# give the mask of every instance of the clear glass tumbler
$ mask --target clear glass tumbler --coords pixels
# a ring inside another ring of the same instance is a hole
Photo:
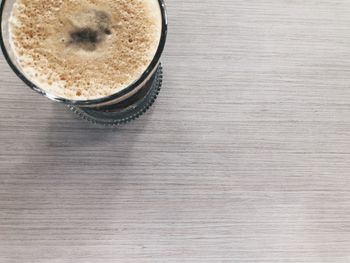
[[[36,85],[27,78],[21,69],[16,59],[15,54],[10,44],[9,25],[9,21],[12,9],[16,0],[2,0],[0,8],[0,21],[1,25],[0,36],[0,45],[5,58],[9,65],[19,78],[24,82],[32,89],[42,95],[52,100],[63,103],[82,118],[91,122],[110,126],[114,126],[126,123],[137,118],[145,112],[154,102],[160,90],[162,83],[162,68],[160,63],[160,59],[164,49],[167,35],[168,26],[167,15],[165,5],[163,0],[158,0],[162,17],[162,27],[161,36],[157,51],[151,63],[140,77],[127,87],[116,93],[109,96],[98,99],[88,100],[71,100],[51,94]]]

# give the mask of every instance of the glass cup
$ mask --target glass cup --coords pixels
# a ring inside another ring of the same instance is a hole
[[[162,68],[160,63],[160,59],[165,46],[168,27],[167,15],[165,5],[163,0],[158,0],[162,17],[162,25],[161,36],[157,51],[153,59],[150,64],[140,77],[124,89],[109,96],[97,99],[87,100],[71,100],[51,94],[33,83],[30,79],[26,77],[17,61],[15,54],[10,44],[9,33],[9,21],[13,6],[16,0],[2,0],[0,8],[0,21],[1,25],[0,36],[0,43],[2,51],[6,60],[16,75],[32,89],[42,95],[52,100],[65,104],[74,112],[82,118],[91,122],[110,126],[114,126],[126,123],[139,117],[153,104],[160,90],[162,83]]]

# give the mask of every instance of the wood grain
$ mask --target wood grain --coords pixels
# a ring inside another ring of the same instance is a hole
[[[167,0],[170,30],[166,51],[162,60],[165,67],[164,87],[155,107],[138,121],[117,130],[100,128],[78,120],[61,105],[51,102],[28,89],[11,71],[1,56],[0,66],[0,263],[96,263],[135,262],[169,262],[340,263],[350,263],[350,16],[350,2],[346,0],[215,0]]]

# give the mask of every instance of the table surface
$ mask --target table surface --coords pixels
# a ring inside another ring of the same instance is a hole
[[[138,121],[115,130],[98,127],[79,120],[62,105],[35,94],[18,79],[0,56],[0,263],[103,263],[126,262],[260,262],[273,263],[282,262],[349,263],[350,256],[350,0],[249,0],[167,0],[170,30],[163,62],[165,71],[163,91],[153,108]]]

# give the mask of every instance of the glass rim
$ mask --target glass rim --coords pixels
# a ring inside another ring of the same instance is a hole
[[[157,50],[152,60],[146,69],[139,78],[126,87],[119,91],[108,96],[96,99],[86,100],[72,100],[52,94],[46,91],[39,87],[26,77],[14,63],[10,57],[4,42],[3,35],[3,14],[5,3],[9,0],[2,0],[0,8],[0,45],[5,59],[11,68],[15,73],[29,88],[50,99],[56,101],[66,104],[70,105],[83,106],[87,106],[103,104],[117,99],[127,95],[133,91],[146,81],[153,72],[158,65],[165,46],[167,36],[168,28],[168,21],[166,9],[165,5],[164,0],[158,0],[161,13],[162,20],[162,24],[161,35]]]

